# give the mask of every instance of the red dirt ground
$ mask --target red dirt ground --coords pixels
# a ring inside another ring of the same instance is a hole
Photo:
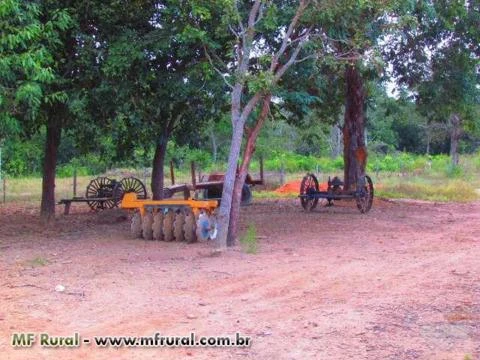
[[[10,206],[0,208],[0,359],[11,359],[346,359],[480,359],[480,203],[458,204],[376,201],[370,214],[361,215],[352,202],[344,202],[303,213],[297,199],[263,200],[243,209],[242,229],[252,223],[256,225],[260,250],[253,256],[237,248],[213,257],[211,244],[202,242],[191,245],[130,239],[128,225],[117,211],[94,214],[88,213],[80,204],[69,217],[60,216],[54,227],[44,227],[38,222],[35,209]],[[13,349],[10,345],[11,334],[16,331],[48,332],[54,335],[68,335],[77,331],[84,337],[111,335],[148,336],[158,331],[166,335],[184,335],[193,330],[199,335],[221,335],[239,332],[252,338],[252,348],[178,348],[174,349],[154,348],[97,348],[93,345],[84,345],[75,349],[45,349],[36,345],[29,349]],[[54,291],[58,284],[65,285],[65,292]]]
[[[301,181],[293,181],[286,183],[275,190],[273,191],[279,194],[293,194],[297,195],[300,193]],[[328,187],[328,183],[320,183],[319,186],[319,190],[322,191],[326,191]]]

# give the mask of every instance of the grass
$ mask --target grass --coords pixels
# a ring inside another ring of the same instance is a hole
[[[244,251],[245,252],[249,254],[256,254],[258,250],[258,244],[256,232],[256,228],[254,224],[250,224],[247,229],[246,233],[240,238],[240,243]]]
[[[461,156],[460,167],[451,167],[448,157],[442,156],[433,159],[429,165],[426,157],[412,157],[411,161],[407,163],[406,159],[411,155],[401,153],[398,158],[390,158],[389,162],[402,161],[409,166],[402,166],[409,171],[395,172],[385,170],[375,171],[368,171],[374,182],[376,195],[389,198],[406,198],[437,201],[456,201],[463,202],[477,200],[480,196],[480,154]],[[39,202],[41,198],[41,178],[8,178],[6,186],[6,201],[19,201],[33,203]],[[278,171],[265,171],[266,186],[255,188],[254,197],[258,199],[283,198],[294,198],[299,194],[280,194],[273,191],[280,185],[280,175]],[[127,176],[134,176],[145,182],[149,194],[150,192],[150,175],[143,170],[117,169],[103,175],[118,180]],[[73,178],[56,178],[56,200],[73,197]],[[318,170],[322,172],[317,175],[320,182],[326,182],[329,176],[338,176],[343,179],[343,172],[336,168],[329,170],[324,170],[312,164],[312,171]],[[78,176],[77,181],[77,196],[83,196],[89,182],[96,176]],[[187,183],[192,183],[189,169],[175,170],[175,180],[176,184]],[[284,176],[285,182],[301,180],[307,171],[288,172]],[[165,168],[166,186],[170,186],[169,170]],[[370,160],[369,165],[373,167],[378,160],[373,156]],[[3,193],[0,185],[0,203],[3,199]],[[197,177],[206,175],[205,170],[201,173],[197,172]],[[254,172],[253,177],[258,178],[258,172]],[[387,156],[382,160],[386,162]]]
[[[36,258],[25,261],[25,265],[33,268],[46,266],[47,264],[48,266],[49,262],[46,258],[40,257],[36,257]]]
[[[447,202],[451,201],[458,202],[467,202],[477,200],[479,195],[471,184],[463,180],[458,180],[444,179],[441,181],[421,178],[399,180],[401,179],[390,179],[379,185],[376,192],[378,196],[389,198],[403,198],[434,201]]]

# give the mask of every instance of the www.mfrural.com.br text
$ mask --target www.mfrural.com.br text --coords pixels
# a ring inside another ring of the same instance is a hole
[[[237,333],[233,335],[217,336],[198,336],[193,332],[184,336],[168,336],[157,332],[149,336],[100,336],[84,337],[77,333],[66,336],[60,336],[47,333],[20,332],[11,334],[11,346],[17,348],[29,348],[34,346],[38,346],[46,348],[78,348],[81,346],[93,346],[101,348],[118,347],[138,348],[161,347],[169,348],[182,347],[251,347],[251,338]]]

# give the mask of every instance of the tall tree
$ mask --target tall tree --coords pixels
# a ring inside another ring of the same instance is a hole
[[[479,75],[478,68],[480,53],[480,5],[477,1],[442,0],[417,2],[410,13],[414,21],[404,26],[386,47],[385,54],[393,65],[394,74],[400,84],[407,86],[412,93],[421,111],[434,123],[441,123],[449,129],[452,165],[458,164],[458,142],[464,129],[478,126],[479,86]]]
[[[107,44],[103,72],[106,76],[103,86],[114,97],[113,108],[113,133],[120,152],[127,153],[137,145],[148,148],[153,146],[154,152],[152,163],[152,191],[154,199],[162,199],[164,186],[164,164],[168,141],[174,136],[178,142],[188,143],[208,119],[216,116],[222,102],[223,83],[219,83],[208,66],[202,50],[201,39],[203,34],[193,28],[197,21],[208,24],[214,21],[210,14],[203,11],[193,3],[168,0],[169,1],[144,1],[143,6],[136,10],[136,4],[126,5],[132,7],[131,11],[124,11],[124,4],[118,4],[116,9],[117,17],[102,28]]]
[[[344,190],[355,188],[357,181],[365,175],[367,152],[365,136],[366,120],[366,102],[368,95],[366,83],[373,77],[378,78],[383,70],[383,64],[380,54],[381,41],[387,36],[394,25],[392,19],[403,18],[405,9],[408,5],[406,1],[376,0],[359,1],[349,0],[339,0],[332,12],[322,18],[329,46],[331,58],[339,62],[330,69],[344,72],[339,78],[344,81],[344,118],[343,124]]]
[[[2,57],[2,105],[6,111],[2,117],[3,121],[17,120],[24,132],[34,132],[42,125],[46,127],[46,142],[44,156],[42,188],[41,216],[48,221],[53,217],[55,210],[55,202],[54,195],[56,162],[62,127],[69,118],[68,106],[70,85],[74,76],[73,59],[75,55],[75,40],[73,33],[75,22],[65,5],[52,1],[47,1],[39,3],[9,0],[2,2],[0,8],[2,38],[0,42]]]
[[[231,97],[231,112],[232,134],[228,165],[225,177],[221,204],[218,217],[219,229],[217,244],[221,249],[234,243],[239,216],[239,208],[242,189],[258,135],[269,113],[270,103],[276,87],[280,86],[281,80],[288,69],[305,58],[302,49],[307,53],[306,45],[317,32],[313,19],[315,14],[312,0],[302,0],[295,2],[277,2],[256,0],[254,1],[228,1],[222,4],[225,10],[217,33],[224,32],[227,28],[234,35],[233,39],[226,39],[227,43],[226,47],[231,55],[229,60],[222,63],[217,51],[221,44],[218,37],[213,36],[206,40],[206,54],[217,71],[229,85]],[[237,166],[245,133],[247,136],[242,160],[237,173]],[[258,105],[260,110],[256,111]]]

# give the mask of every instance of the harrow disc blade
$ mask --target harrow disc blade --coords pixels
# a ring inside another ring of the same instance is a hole
[[[173,225],[175,217],[175,214],[173,210],[168,210],[166,214],[164,215],[163,224],[163,232],[164,240],[167,241],[173,241],[174,239],[174,229]]]
[[[140,213],[141,212],[136,211],[131,220],[131,233],[134,238],[140,238],[142,235],[142,219]]]
[[[184,232],[185,217],[184,212],[180,211],[175,214],[175,219],[173,225],[174,236],[176,241],[185,241]]]
[[[152,240],[153,238],[153,227],[152,229],[153,221],[153,215],[150,213],[146,213],[142,220],[142,234],[144,239],[147,240]]]
[[[183,230],[184,230],[185,240],[187,243],[191,243],[196,241],[197,240],[196,231],[196,221],[193,212],[189,211],[188,211],[185,216],[185,222]]]
[[[164,240],[163,233],[163,224],[164,216],[163,212],[160,210],[156,212],[153,218],[152,231],[154,241],[155,240]]]
[[[216,238],[217,234],[217,224],[214,217],[203,213],[199,215],[197,222],[197,237],[202,240],[207,240],[211,239],[212,240]]]

